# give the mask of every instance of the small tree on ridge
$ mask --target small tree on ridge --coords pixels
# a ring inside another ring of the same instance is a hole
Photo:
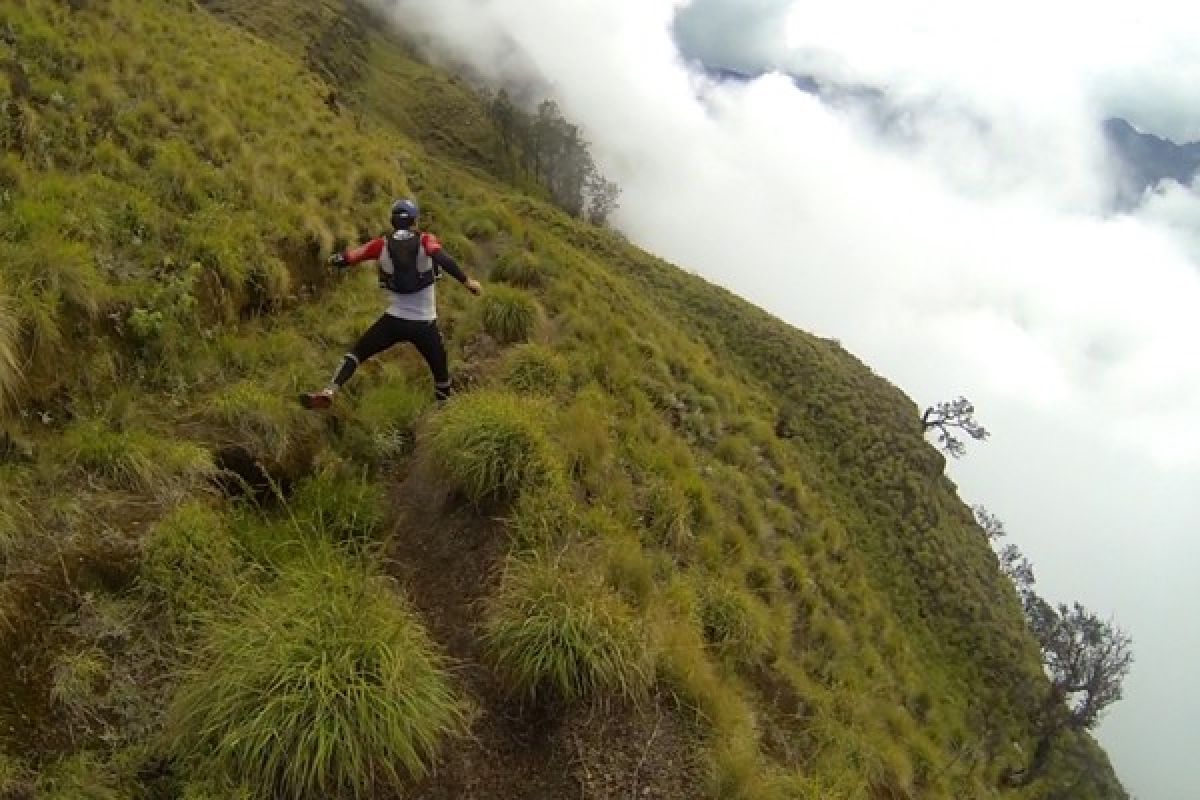
[[[984,440],[991,434],[973,418],[975,410],[972,403],[964,397],[960,397],[953,401],[939,403],[926,409],[921,419],[923,431],[936,430],[938,434],[938,445],[953,457],[957,458],[965,454],[966,447],[963,441],[956,435],[956,431],[963,433],[975,440]]]

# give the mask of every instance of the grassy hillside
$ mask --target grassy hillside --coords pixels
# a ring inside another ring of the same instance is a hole
[[[921,430],[915,405],[835,343],[808,335],[495,177],[496,136],[468,85],[419,61],[400,39],[354,3],[148,0],[25,0],[0,6],[0,462],[0,798],[306,797],[1123,798],[1102,751],[1089,739],[1064,742],[1049,778],[1021,792],[999,792],[996,779],[1030,752],[1027,716],[1044,680],[1014,592]],[[317,387],[381,307],[370,269],[333,277],[321,264],[333,247],[380,231],[391,197],[418,194],[430,227],[486,288],[480,300],[445,281],[438,299],[459,394],[438,412],[424,364],[408,349],[366,364],[329,415],[301,412],[296,392]]]

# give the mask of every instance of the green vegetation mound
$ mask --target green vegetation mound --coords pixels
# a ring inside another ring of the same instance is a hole
[[[389,584],[342,560],[328,548],[286,568],[273,586],[243,601],[241,610],[210,622],[194,665],[187,670],[172,705],[168,730],[174,749],[198,775],[222,775],[256,789],[263,796],[314,798],[333,796],[367,797],[378,791],[397,788],[407,778],[424,776],[434,762],[441,739],[464,732],[467,718],[463,702],[447,679],[445,662],[426,632]]]
[[[571,702],[588,699],[605,701],[614,698],[636,700],[644,697],[652,680],[653,653],[645,623],[639,619],[635,611],[588,571],[553,563],[538,557],[520,557],[509,561],[499,588],[490,605],[484,625],[483,642],[497,668],[514,691],[535,700]]]
[[[525,341],[530,338],[538,321],[539,311],[536,302],[527,294],[521,290],[500,286],[496,286],[491,288],[483,299],[482,316],[484,329],[498,341],[505,344]]]
[[[525,490],[559,480],[561,471],[558,456],[547,435],[543,422],[546,408],[513,395],[489,391],[469,394],[454,399],[434,421],[430,437],[431,452],[438,465],[470,502],[479,507],[514,500]]]
[[[506,357],[504,369],[504,380],[507,385],[519,392],[553,395],[567,382],[568,372],[565,359],[550,348],[534,344],[527,344],[512,349]]]

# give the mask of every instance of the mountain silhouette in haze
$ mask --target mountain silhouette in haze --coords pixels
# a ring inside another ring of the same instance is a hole
[[[1185,186],[1191,185],[1200,171],[1200,142],[1177,143],[1167,138],[1139,130],[1127,120],[1119,117],[1111,117],[1101,123],[1104,137],[1117,168],[1116,184],[1113,188],[1112,205],[1114,210],[1132,210],[1138,206],[1148,191],[1152,191],[1166,181],[1173,181]],[[871,86],[837,84],[806,74],[787,74],[797,89],[817,97],[833,108],[843,109],[853,107],[866,113],[871,122],[882,132],[904,136],[905,121],[913,114],[912,110],[892,102],[885,91]],[[701,64],[704,74],[715,80],[725,82],[748,82],[763,74]]]
[[[1123,167],[1120,184],[1117,188],[1116,202],[1117,208],[1126,209],[1136,207],[1145,193],[1168,179],[1183,185],[1191,185],[1200,169],[1200,142],[1178,144],[1168,139],[1138,130],[1125,119],[1114,117],[1103,122],[1105,136],[1111,150]]]

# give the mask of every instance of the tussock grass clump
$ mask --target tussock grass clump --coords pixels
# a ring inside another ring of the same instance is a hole
[[[276,371],[293,365],[311,363],[313,350],[312,343],[296,329],[281,328],[272,330],[258,330],[252,338],[230,332],[217,337],[212,353],[221,363],[220,381],[233,381],[238,376],[249,374],[258,375],[269,370]],[[188,280],[193,281],[198,278],[194,267],[188,270]]]
[[[482,635],[486,650],[512,691],[536,701],[547,700],[571,703],[583,700],[637,700],[645,696],[652,682],[654,658],[646,627],[639,615],[592,572],[562,564],[535,555],[510,559],[496,595],[491,599]]]
[[[246,280],[247,307],[259,313],[281,310],[292,294],[292,276],[286,265],[277,258],[266,256],[257,256]]]
[[[142,590],[153,601],[162,603],[174,614],[188,616],[224,605],[238,593],[244,567],[224,517],[216,511],[200,503],[190,502],[176,509],[156,524],[143,540],[139,580]]]
[[[482,322],[487,333],[500,342],[505,344],[526,341],[532,334],[539,316],[537,303],[527,294],[520,290],[502,286],[492,286],[484,296],[482,304]]]
[[[477,264],[480,260],[479,249],[473,241],[460,233],[453,232],[441,237],[441,242],[445,250],[469,269],[473,265]]]
[[[496,238],[500,232],[513,232],[518,226],[518,222],[511,212],[498,203],[489,203],[470,208],[462,214],[460,225],[463,234],[474,240],[487,240]]]
[[[290,501],[289,506],[297,524],[304,530],[310,530],[333,541],[366,541],[382,527],[386,516],[384,491],[381,485],[362,476],[331,470],[327,470],[301,481]]]
[[[563,482],[552,482],[520,496],[507,520],[510,537],[515,548],[519,550],[539,550],[560,545],[583,526],[578,505]]]
[[[667,589],[667,604],[674,612],[675,624],[665,628],[662,648],[657,667],[663,683],[682,705],[689,707],[714,731],[723,737],[754,736],[754,714],[747,701],[731,682],[726,681],[711,658],[698,626],[685,622],[693,615],[686,609],[693,601],[690,588],[682,581],[677,581]]]
[[[261,386],[251,381],[243,381],[214,396],[211,402],[212,412],[218,420],[229,426],[237,435],[248,440],[275,458],[282,458],[292,443],[292,421],[298,413],[294,402],[289,402],[280,394],[271,393]]]
[[[515,348],[507,354],[504,367],[504,382],[510,387],[522,393],[539,393],[553,395],[566,383],[568,372],[565,358],[550,348],[535,344],[525,344]]]
[[[33,774],[24,764],[0,751],[0,797],[13,798],[34,797]]]
[[[431,406],[432,394],[427,388],[420,388],[400,380],[390,380],[365,392],[355,404],[354,413],[358,436],[351,434],[353,454],[375,464],[396,460],[412,452],[415,441],[415,427],[420,416]]]
[[[36,779],[36,791],[31,796],[48,800],[117,800],[128,796],[128,787],[123,785],[112,766],[94,752],[86,751],[66,757],[44,767]]]
[[[96,703],[111,670],[111,664],[103,651],[95,646],[79,651],[68,651],[58,658],[51,675],[50,696],[53,702],[75,716],[86,716]]]
[[[19,321],[8,299],[0,294],[0,413],[5,412],[15,399],[22,379],[22,372],[19,357]]]
[[[17,549],[25,527],[28,522],[28,506],[19,490],[20,486],[18,477],[13,469],[0,467],[0,566]]]
[[[752,737],[744,736],[729,739],[718,744],[711,755],[709,782],[711,795],[722,800],[784,800],[786,796],[772,785],[759,753],[757,743]]]
[[[233,618],[214,618],[194,664],[186,672],[170,710],[167,733],[174,750],[197,776],[221,776],[247,785],[261,795],[296,798],[365,797],[397,790],[403,778],[426,775],[443,737],[464,732],[468,711],[445,677],[445,662],[416,618],[385,581],[349,564],[329,546],[285,568],[272,588],[250,599],[243,613]]]
[[[605,551],[606,582],[641,611],[647,608],[655,591],[654,565],[646,554],[638,540],[632,536],[620,536],[608,541]]]
[[[754,468],[757,462],[757,457],[753,445],[747,437],[740,435],[732,435],[721,438],[715,449],[715,455],[729,465],[748,470]]]
[[[113,431],[97,420],[85,420],[70,427],[63,433],[63,446],[75,464],[98,477],[119,487],[134,490],[149,490],[160,488],[174,480],[192,482],[212,474],[214,468],[211,456],[206,450],[194,444],[163,439],[143,430]]]
[[[641,492],[640,508],[644,524],[653,541],[657,544],[679,552],[687,545],[692,533],[690,523],[692,511],[687,497],[675,482],[662,478],[653,478]]]
[[[709,580],[704,583],[700,596],[700,616],[705,639],[724,655],[732,658],[739,663],[750,664],[762,661],[771,646],[771,626],[768,612],[759,602],[727,581]]]
[[[555,483],[562,479],[559,458],[548,438],[542,420],[548,409],[540,404],[527,402],[513,395],[488,391],[457,396],[433,422],[430,442],[433,459],[477,508],[513,500],[527,489]]]
[[[497,224],[491,219],[485,216],[477,215],[469,215],[462,223],[463,234],[471,240],[492,240],[500,233]]]
[[[745,585],[754,592],[764,602],[769,604],[774,599],[777,579],[775,571],[767,561],[758,561],[747,566],[745,573]]]
[[[498,259],[492,272],[492,279],[523,288],[539,287],[543,281],[543,267],[536,256],[527,251],[510,251],[505,253]]]
[[[614,446],[610,416],[611,410],[602,391],[594,384],[579,393],[570,405],[561,412],[555,432],[555,439],[563,449],[569,474],[592,491],[598,492],[609,484],[605,467],[612,461]]]

